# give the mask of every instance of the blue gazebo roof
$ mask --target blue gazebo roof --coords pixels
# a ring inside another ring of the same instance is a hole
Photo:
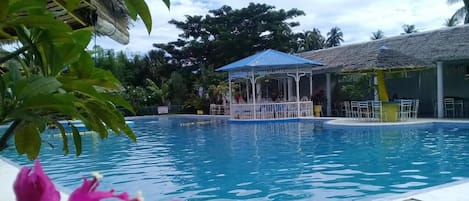
[[[273,68],[301,68],[319,66],[324,65],[320,62],[303,58],[275,50],[271,49],[266,50],[253,55],[234,62],[219,68],[215,71],[243,71],[255,69],[263,70]]]

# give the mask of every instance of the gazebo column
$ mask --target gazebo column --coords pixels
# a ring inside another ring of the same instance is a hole
[[[285,81],[289,78],[285,79],[282,79],[283,91],[283,100],[281,101],[286,101],[288,100],[287,95],[288,95],[287,92],[287,81]]]
[[[246,81],[245,85],[246,83],[246,103],[249,103],[250,102],[250,98],[249,87],[250,78],[247,80]]]
[[[328,73],[326,75],[326,100],[327,116],[331,116],[331,75],[332,74]]]
[[[444,116],[444,105],[443,100],[444,102],[444,97],[443,72],[443,63],[442,61],[438,61],[437,64],[437,117],[439,118],[443,118]]]
[[[261,99],[262,97],[262,87],[261,83],[256,81],[256,96],[257,100],[262,100]],[[258,101],[260,102],[262,101]]]
[[[252,70],[251,73],[252,74],[251,81],[252,90],[253,104],[253,113],[254,119],[258,118],[256,116],[256,94],[255,87],[256,81],[254,73],[254,70]]]
[[[232,103],[233,102],[232,95],[232,88],[231,77],[231,73],[228,74],[229,91],[229,104],[230,114],[230,118],[233,118],[234,114],[233,116]],[[224,114],[226,114],[225,112],[227,111],[224,111]],[[225,101],[224,102],[225,104]]]
[[[296,91],[297,101],[296,99],[297,103],[297,117],[300,117],[300,92],[299,87],[300,89],[299,81],[300,83],[300,78],[298,70],[298,67],[296,70],[295,80],[296,84]]]
[[[309,97],[307,98],[311,99],[313,95],[313,82],[312,84],[313,78],[313,74],[311,73],[309,77]]]
[[[292,79],[288,78],[287,83],[288,89],[287,93],[288,91],[288,97],[287,101],[290,101],[291,100],[293,95],[292,94],[292,90],[293,92],[292,87]]]

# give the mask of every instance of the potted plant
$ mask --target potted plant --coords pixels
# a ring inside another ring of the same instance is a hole
[[[197,98],[194,98],[192,102],[192,106],[196,109],[196,113],[199,115],[203,115],[204,113],[205,100],[204,99],[200,97],[195,97]]]
[[[314,115],[315,117],[319,117],[321,116],[322,108],[322,104],[324,100],[324,92],[325,91],[321,90],[319,92],[315,94],[312,98],[313,102],[313,107]]]

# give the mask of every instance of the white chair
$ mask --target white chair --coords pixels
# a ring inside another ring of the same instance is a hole
[[[382,107],[382,102],[380,101],[373,101],[372,100],[371,105],[372,110],[371,111],[372,115],[372,120],[377,121],[382,121],[384,116],[383,110]]]
[[[455,116],[455,102],[454,98],[444,98],[444,103],[445,117],[449,117],[451,115],[452,118],[456,117]]]
[[[370,118],[370,113],[369,102],[367,101],[362,101],[358,102],[358,105],[359,119],[364,120],[369,120]]]
[[[411,118],[413,119],[417,119],[418,115],[419,104],[419,100],[414,100],[412,105]]]
[[[343,106],[344,116],[348,118],[352,117],[351,116],[351,109],[350,102],[348,101],[344,101],[342,102]]]
[[[412,111],[412,100],[399,100],[399,118],[401,121],[405,121],[409,119],[411,119],[410,118]]]
[[[359,116],[359,102],[357,101],[350,101],[350,117],[353,118],[357,118],[358,120]]]
[[[455,99],[455,112],[456,112],[458,117],[464,117],[464,101],[461,99]]]

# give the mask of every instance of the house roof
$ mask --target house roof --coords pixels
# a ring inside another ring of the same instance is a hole
[[[412,69],[416,69],[432,65],[431,63],[417,58],[412,56],[407,55],[395,50],[389,48],[385,46],[381,47],[371,51],[366,57],[362,58],[360,62],[364,63],[356,63],[353,65],[349,65],[341,69],[341,72],[372,72],[377,70],[394,71],[407,70]]]
[[[359,70],[365,68],[376,65],[376,60],[372,59],[380,47],[384,46],[392,50],[391,53],[382,55],[386,61],[382,61],[383,64],[386,63],[390,64],[402,58],[398,55],[404,55],[408,58],[414,58],[423,61],[429,65],[437,61],[456,61],[469,59],[469,24],[459,26],[411,34],[401,35],[362,43],[346,45],[330,48],[299,53],[298,56],[319,61],[324,62],[324,66],[314,69],[317,73],[334,72],[350,69],[355,69]],[[395,55],[392,51],[398,52]]]
[[[224,66],[217,69],[217,71],[243,71],[255,69],[258,70],[262,70],[280,68],[303,68],[316,66],[320,66],[324,65],[320,62],[308,59],[303,58],[271,49],[266,50],[242,59],[229,64]]]

